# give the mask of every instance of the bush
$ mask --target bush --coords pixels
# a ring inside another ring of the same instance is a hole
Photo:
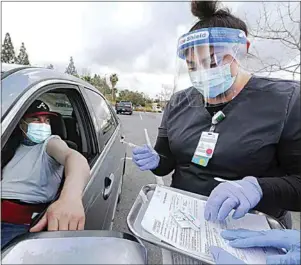
[[[150,107],[137,107],[136,106],[135,111],[148,112],[157,112],[155,111]]]

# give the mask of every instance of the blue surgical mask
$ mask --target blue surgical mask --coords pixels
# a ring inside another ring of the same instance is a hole
[[[210,98],[214,98],[230,89],[234,82],[236,77],[232,77],[231,72],[230,63],[222,66],[208,69],[204,70],[193,71],[189,73],[191,81],[193,85],[199,92],[205,96]]]
[[[47,138],[51,136],[51,127],[49,124],[43,123],[29,123],[28,126],[26,135],[30,141],[31,141],[38,144],[44,142]]]

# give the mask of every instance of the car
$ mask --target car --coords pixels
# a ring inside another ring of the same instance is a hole
[[[116,102],[115,108],[116,106],[116,112],[117,114],[124,113],[129,113],[131,116],[133,112],[133,105],[131,101],[121,101],[117,103]]]
[[[162,108],[158,106],[156,108],[156,112],[161,113],[162,113]]]
[[[1,106],[2,110],[1,117],[1,168],[5,166],[12,157],[11,150],[16,148],[16,142],[15,133],[18,128],[18,123],[28,107],[37,99],[43,100],[58,116],[51,121],[52,133],[58,135],[67,143],[69,147],[75,149],[87,158],[91,171],[91,177],[83,192],[83,203],[86,215],[85,230],[111,230],[117,205],[121,195],[122,185],[126,164],[126,146],[122,143],[123,135],[121,121],[114,111],[110,104],[100,92],[90,84],[78,78],[50,69],[4,64],[3,62],[1,76],[1,91],[2,97]],[[36,223],[43,213],[35,218]]]

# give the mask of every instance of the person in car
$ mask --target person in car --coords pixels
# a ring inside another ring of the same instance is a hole
[[[82,195],[84,188],[90,177],[90,167],[85,157],[76,151],[68,147],[67,145],[59,136],[51,135],[51,119],[58,115],[50,111],[48,106],[42,100],[36,100],[29,108],[19,123],[19,127],[22,132],[22,137],[21,142],[13,157],[2,170],[2,181],[1,212],[2,216],[1,223],[1,245],[2,247],[17,236],[29,232],[38,232],[43,230],[47,227],[49,231],[62,230],[84,230],[85,216],[82,200]],[[30,228],[32,220],[36,214],[40,213],[54,200],[62,181],[63,172],[64,170],[65,180],[59,198],[49,206],[46,212],[42,218],[34,227]]]

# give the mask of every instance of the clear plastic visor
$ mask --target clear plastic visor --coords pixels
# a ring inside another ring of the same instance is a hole
[[[247,48],[245,35],[239,30],[228,29],[212,28],[206,30],[193,32],[186,34],[179,39],[177,59],[177,70],[175,80],[174,93],[184,92],[182,94],[188,99],[188,103],[193,107],[198,107],[206,105],[217,105],[225,103],[231,98],[235,91],[231,91],[231,87],[235,81],[236,75],[233,68],[238,67],[240,59],[245,56]],[[237,38],[230,38],[232,33]],[[222,36],[224,37],[218,38],[215,36]],[[178,104],[178,102],[173,102],[173,104]],[[231,34],[227,35],[228,30]]]

